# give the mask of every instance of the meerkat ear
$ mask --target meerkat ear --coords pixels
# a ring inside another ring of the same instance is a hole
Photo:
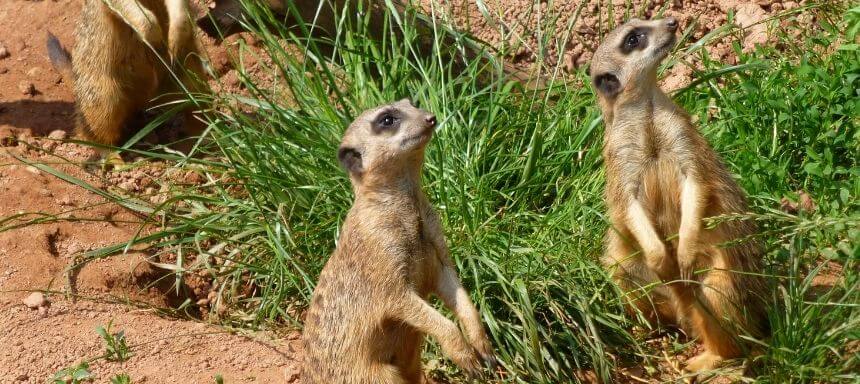
[[[614,74],[610,73],[602,73],[604,74],[597,75],[594,79],[594,85],[596,89],[606,97],[614,97],[619,93],[621,89],[621,85],[619,80]]]
[[[360,152],[354,148],[350,147],[341,147],[338,151],[338,159],[342,167],[350,173],[361,173],[363,170],[362,157]]]

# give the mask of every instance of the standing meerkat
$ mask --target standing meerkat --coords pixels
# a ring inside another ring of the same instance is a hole
[[[305,353],[302,371],[303,382],[324,384],[425,383],[420,358],[425,334],[434,337],[446,355],[470,375],[479,375],[482,361],[491,365],[496,361],[479,315],[467,292],[461,285],[450,257],[439,219],[422,190],[420,183],[425,147],[433,133],[436,121],[432,114],[412,106],[408,99],[363,112],[347,129],[338,152],[339,162],[348,171],[356,197],[342,227],[336,249],[322,270],[308,310],[303,333]],[[465,338],[456,325],[425,301],[431,293],[437,295],[459,320],[465,331]]]
[[[626,291],[641,290],[631,302],[653,322],[678,325],[700,338],[706,350],[687,362],[687,371],[697,372],[714,368],[724,359],[742,357],[748,352],[738,336],[745,334],[760,337],[765,333],[764,284],[759,275],[762,249],[756,241],[742,241],[756,233],[756,226],[750,221],[729,221],[712,228],[703,227],[704,217],[747,212],[746,196],[716,154],[692,124],[689,116],[658,87],[656,80],[657,67],[675,45],[676,19],[645,21],[634,19],[612,31],[595,52],[590,71],[605,121],[604,156],[606,167],[606,195],[610,224],[603,264],[612,271],[614,280]]]
[[[85,0],[75,33],[76,43],[73,55],[69,54],[60,44],[56,37],[49,33],[47,44],[49,58],[66,79],[73,79],[76,102],[75,126],[80,135],[87,140],[106,145],[120,145],[129,132],[124,132],[125,125],[134,116],[150,106],[153,99],[164,94],[181,92],[182,88],[174,81],[170,72],[175,72],[181,83],[192,91],[198,90],[194,77],[202,78],[202,63],[187,0]],[[185,116],[186,134],[200,134],[203,125],[192,117],[190,109]],[[163,103],[169,100],[159,99],[154,103]]]

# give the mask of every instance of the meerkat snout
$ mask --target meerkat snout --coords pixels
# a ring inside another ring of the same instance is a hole
[[[676,19],[672,17],[667,17],[669,18],[664,19],[667,27],[673,32],[677,30],[678,24],[678,23]]]

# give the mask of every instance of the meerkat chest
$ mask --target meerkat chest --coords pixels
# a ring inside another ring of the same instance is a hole
[[[438,252],[434,239],[435,235],[432,230],[432,225],[429,225],[427,218],[422,215],[419,218],[417,227],[415,233],[414,252],[411,256],[410,269],[410,279],[418,290],[423,295],[429,294],[433,287],[436,277],[438,271],[441,266],[438,257]]]
[[[619,146],[606,155],[613,157],[609,161],[614,169],[612,173],[617,179],[616,187],[622,189],[622,196],[628,196],[638,200],[649,213],[658,230],[665,234],[672,233],[677,230],[680,218],[680,194],[684,179],[682,167],[683,159],[674,151],[664,145],[660,137],[652,137],[647,140],[632,140],[623,145]]]

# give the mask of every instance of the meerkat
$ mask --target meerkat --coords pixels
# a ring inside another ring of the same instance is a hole
[[[439,344],[444,354],[468,374],[480,375],[482,362],[492,366],[496,361],[478,312],[459,280],[448,250],[439,219],[422,190],[420,183],[425,147],[433,134],[436,121],[434,115],[413,106],[408,99],[363,112],[347,129],[338,151],[338,159],[350,176],[355,198],[341,229],[336,249],[322,270],[306,316],[303,333],[305,349],[302,376],[305,383],[345,384],[374,383],[425,383],[420,357],[425,335],[431,335]],[[463,327],[465,336],[454,322],[445,317],[425,300],[431,294],[435,294],[450,308]]]
[[[55,36],[49,33],[47,43],[48,55],[53,65],[67,78],[73,80],[76,102],[75,125],[79,133],[84,139],[105,145],[118,146],[126,137],[125,127],[129,120],[149,106],[167,102],[166,98],[152,99],[168,94],[181,92],[183,86],[190,91],[196,91],[199,84],[195,81],[203,74],[201,57],[187,0],[86,0],[75,30],[76,45],[73,54],[65,50]],[[185,133],[198,134],[202,131],[202,124],[192,117],[190,108],[185,115]],[[171,71],[178,76],[179,83],[173,80]]]
[[[693,125],[687,113],[679,107],[656,84],[657,67],[675,45],[678,23],[674,18],[646,21],[633,19],[609,33],[594,54],[590,69],[591,77],[604,116],[605,132],[603,152],[606,170],[606,196],[610,225],[603,263],[612,273],[613,279],[633,296],[632,303],[653,322],[678,326],[700,338],[705,351],[687,361],[686,369],[693,373],[715,368],[723,359],[743,357],[749,347],[739,339],[742,334],[760,337],[767,331],[763,297],[765,285],[760,276],[761,244],[749,239],[757,230],[753,222],[728,220],[710,229],[703,225],[703,218],[748,211],[745,194],[729,173],[719,157]]]

